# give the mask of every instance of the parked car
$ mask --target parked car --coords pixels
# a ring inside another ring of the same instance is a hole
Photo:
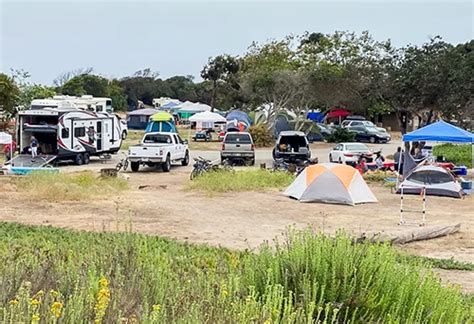
[[[327,125],[326,125],[322,123],[316,123],[315,126],[311,132],[307,134],[307,138],[310,143],[317,141],[323,141],[329,136],[333,133],[334,130]]]
[[[358,126],[367,127],[371,127],[375,128],[380,132],[387,133],[387,131],[386,129],[381,127],[377,127],[373,122],[365,120],[355,119],[347,119],[343,121],[342,120],[341,126],[345,128],[354,127],[360,127]]]
[[[367,142],[374,143],[378,142],[382,143],[386,143],[391,140],[391,136],[386,132],[382,132],[378,129],[374,127],[370,126],[351,126],[346,128],[348,131],[356,133],[356,141],[363,142]]]
[[[212,137],[210,133],[205,131],[197,131],[193,137],[192,136],[193,141],[200,141],[202,140],[207,142],[212,140]]]
[[[227,161],[232,164],[238,161],[242,161],[250,165],[255,165],[255,146],[253,140],[251,136],[248,132],[227,132],[224,137],[220,154],[222,164]]]
[[[373,158],[373,154],[367,146],[367,145],[360,143],[340,143],[335,146],[333,150],[330,151],[329,156],[329,162],[339,163],[354,164],[358,163],[359,157],[363,154],[366,158],[368,162],[372,162]]]
[[[189,151],[187,141],[182,139],[179,134],[167,132],[153,132],[145,134],[140,144],[129,147],[128,158],[132,171],[135,172],[139,170],[140,165],[146,165],[151,167],[157,165],[161,165],[163,172],[169,172],[173,162],[180,162],[182,166],[187,166],[189,163]]]
[[[273,156],[274,160],[278,159],[282,159],[286,162],[293,162],[298,160],[305,161],[311,158],[311,153],[308,140],[306,136],[303,132],[297,131],[281,131],[277,139],[275,147],[273,151]]]

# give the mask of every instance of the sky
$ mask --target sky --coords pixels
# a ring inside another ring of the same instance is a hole
[[[199,73],[209,57],[221,54],[242,55],[253,41],[264,42],[270,39],[280,39],[289,34],[300,35],[306,31],[329,33],[339,30],[360,32],[367,30],[378,40],[391,39],[394,45],[421,44],[437,34],[450,43],[462,43],[473,39],[473,5],[471,1],[443,1],[439,0],[394,2],[381,0],[377,1],[271,1],[267,0],[253,1],[132,1],[128,0],[116,1],[105,0],[99,1],[36,1],[0,0],[0,71],[9,73],[10,69],[22,69],[30,73],[32,82],[51,85],[56,77],[62,73],[82,68],[93,67],[95,73],[108,77],[123,77],[145,68],[158,72],[162,78],[178,75],[193,75],[199,81]]]

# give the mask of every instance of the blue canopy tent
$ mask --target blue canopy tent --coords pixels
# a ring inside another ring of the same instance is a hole
[[[317,122],[321,123],[323,122],[325,117],[324,113],[320,112],[308,112],[307,115],[307,119]]]
[[[474,134],[453,125],[441,120],[435,123],[426,126],[416,130],[403,136],[403,142],[416,141],[429,141],[438,142],[461,143],[474,143]]]

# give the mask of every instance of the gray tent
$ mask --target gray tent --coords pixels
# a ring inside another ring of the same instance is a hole
[[[401,184],[396,193],[400,193],[402,187],[404,193],[413,194],[419,194],[423,188],[426,188],[426,195],[446,196],[460,198],[465,194],[458,182],[457,182],[449,171],[441,167],[433,165],[421,165],[412,170]]]

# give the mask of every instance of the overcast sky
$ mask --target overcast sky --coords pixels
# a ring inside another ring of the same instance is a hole
[[[53,1],[14,1],[0,0],[0,70],[7,73],[11,68],[23,69],[31,73],[33,82],[49,84],[61,73],[84,67],[93,67],[95,72],[108,77],[122,77],[148,67],[157,72],[164,78],[176,75],[192,75],[197,76],[209,57],[224,53],[235,55],[243,54],[252,41],[262,42],[274,38],[281,38],[288,34],[302,35],[305,31],[331,33],[337,30],[362,31],[368,29],[377,40],[390,38],[396,46],[423,43],[433,36],[440,35],[447,41],[454,43],[465,42],[473,38],[473,6],[471,1],[409,1],[405,2],[373,1],[333,1],[329,2],[313,1],[300,2],[286,1],[223,1],[219,2],[185,1],[164,2],[160,1]]]

